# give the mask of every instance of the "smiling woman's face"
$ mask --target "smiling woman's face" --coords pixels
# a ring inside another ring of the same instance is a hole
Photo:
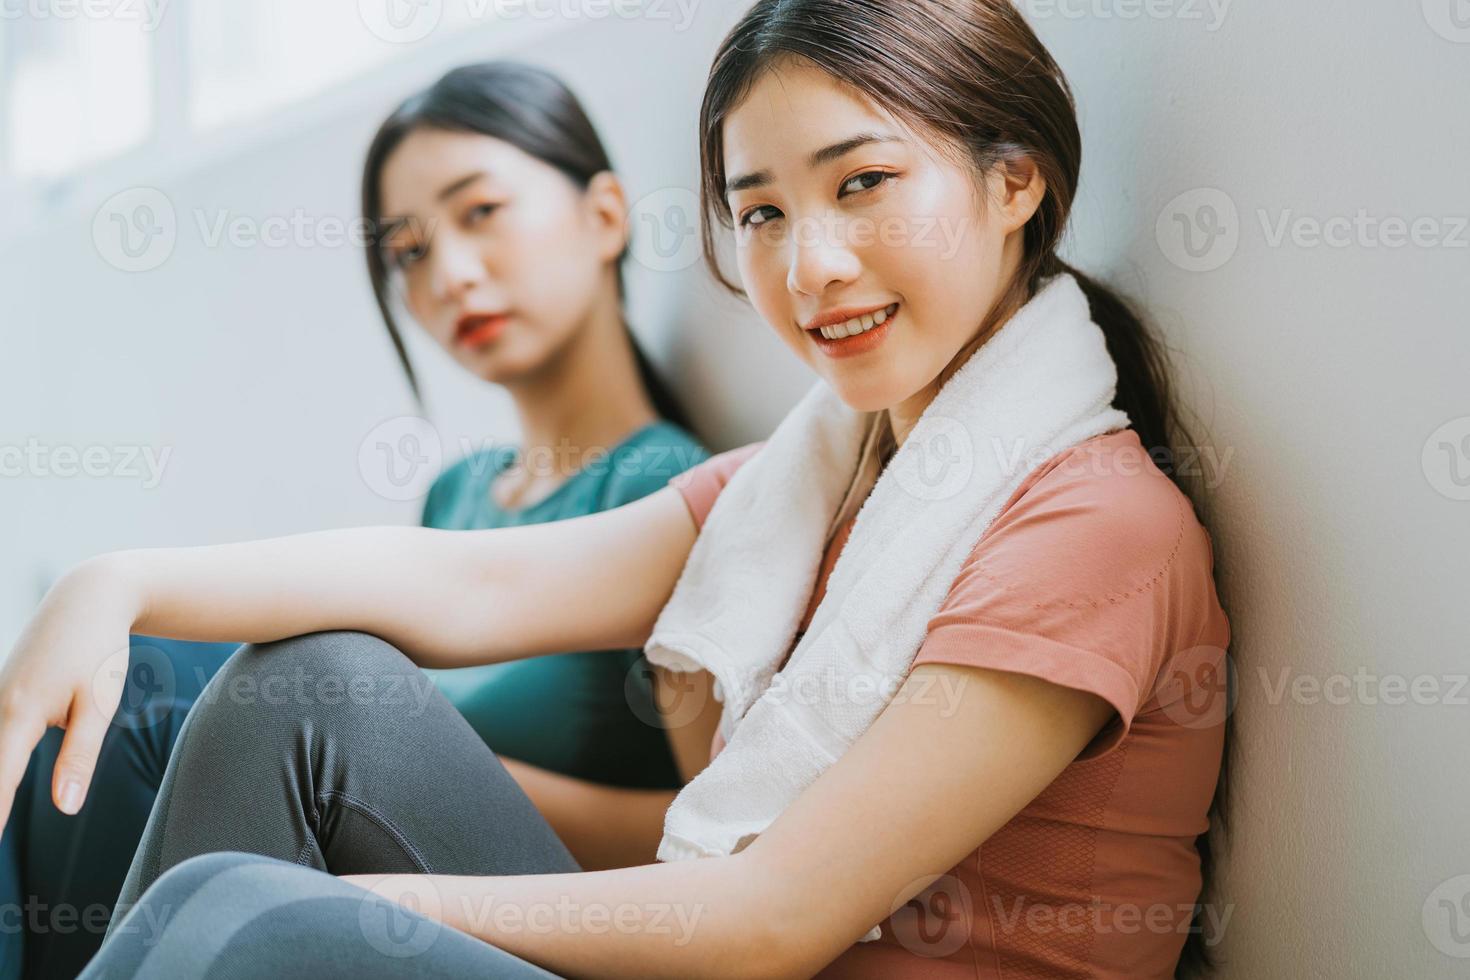
[[[505,383],[536,369],[570,338],[598,302],[616,301],[612,267],[625,242],[620,211],[621,198],[611,174],[600,174],[585,191],[556,169],[504,141],[483,135],[424,128],[410,132],[388,157],[379,181],[386,233],[382,245],[387,266],[413,319],[463,366],[483,379]]]
[[[953,151],[946,153],[861,95],[805,62],[786,60],[766,71],[726,120],[723,136],[727,197],[735,224],[740,276],[755,308],[785,342],[854,409],[870,411],[931,399],[946,368],[976,335],[1019,262],[1021,229],[1034,210],[1029,191],[1017,192],[1002,175],[982,186],[972,166]],[[835,341],[809,328],[836,318],[848,320],[843,331],[867,330]]]

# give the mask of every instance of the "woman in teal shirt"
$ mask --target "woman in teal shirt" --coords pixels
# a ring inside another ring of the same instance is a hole
[[[674,788],[681,784],[649,685],[650,672],[640,649],[617,652],[575,652],[461,669],[428,671],[438,686],[498,754],[567,775],[602,783],[639,788]],[[498,507],[491,492],[494,480],[514,464],[518,452],[506,447],[484,451],[453,466],[442,475],[431,490],[423,513],[423,525],[451,529],[482,529],[558,521],[615,507],[659,490],[670,477],[709,455],[680,427],[662,420],[647,424],[609,452],[605,461],[590,463],[540,501],[518,510]]]
[[[374,294],[415,396],[420,390],[395,318],[401,308],[462,367],[513,396],[523,442],[474,452],[444,472],[431,488],[422,517],[426,526],[473,529],[561,520],[619,506],[650,493],[709,454],[692,435],[680,406],[639,348],[624,319],[621,265],[627,254],[626,201],[598,135],[571,91],[547,72],[507,62],[458,68],[402,104],[383,124],[366,154],[362,188],[363,215],[374,232],[366,260]],[[49,790],[61,732],[52,728],[35,751],[0,841],[0,976],[73,977],[100,944],[183,719],[193,701],[236,644],[201,644],[134,636],[123,706],[105,738],[87,800],[74,817],[57,811]],[[653,699],[653,678],[637,649],[616,654],[567,652],[481,668],[430,672],[435,683],[498,755],[586,781],[633,788],[673,789],[682,783]]]

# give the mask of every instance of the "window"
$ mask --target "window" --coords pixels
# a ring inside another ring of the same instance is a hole
[[[380,40],[365,27],[355,2],[320,3],[297,0],[192,0],[189,25],[190,81],[189,115],[193,126],[208,128],[252,117],[323,89],[399,54],[403,48]]]
[[[54,177],[127,150],[146,139],[152,124],[152,33],[146,21],[137,17],[91,16],[60,16],[68,7],[55,5],[51,16],[8,16],[3,25],[4,110],[0,114],[8,130],[0,135],[5,151],[4,170],[18,177]]]
[[[177,147],[181,138],[267,115],[273,110],[314,95],[474,24],[493,20],[497,6],[487,0],[89,0],[58,4],[0,0],[0,179],[49,182],[143,145]]]

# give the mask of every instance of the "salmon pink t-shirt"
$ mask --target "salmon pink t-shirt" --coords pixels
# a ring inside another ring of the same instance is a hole
[[[1187,498],[1154,464],[1131,429],[1088,440],[1040,465],[1017,489],[970,554],[929,626],[913,663],[967,665],[1030,675],[1102,697],[1114,708],[1115,716],[1083,751],[1039,796],[932,886],[881,922],[881,940],[855,943],[818,976],[845,980],[1105,978],[1171,978],[1202,886],[1195,838],[1209,828],[1207,814],[1221,765],[1226,697],[1222,681],[1230,628],[1214,589],[1212,543]],[[700,527],[730,476],[764,444],[754,443],[715,456],[671,479]],[[806,630],[853,523],[849,516],[832,535],[800,630]]]

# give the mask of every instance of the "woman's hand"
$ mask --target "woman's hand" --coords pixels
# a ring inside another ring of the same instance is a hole
[[[138,591],[132,587],[123,562],[109,555],[77,565],[51,588],[0,670],[0,826],[8,817],[16,791],[32,752],[49,726],[66,729],[52,779],[52,799],[61,811],[75,815],[85,798],[102,742],[121,697],[127,674],[130,632],[140,613]]]

